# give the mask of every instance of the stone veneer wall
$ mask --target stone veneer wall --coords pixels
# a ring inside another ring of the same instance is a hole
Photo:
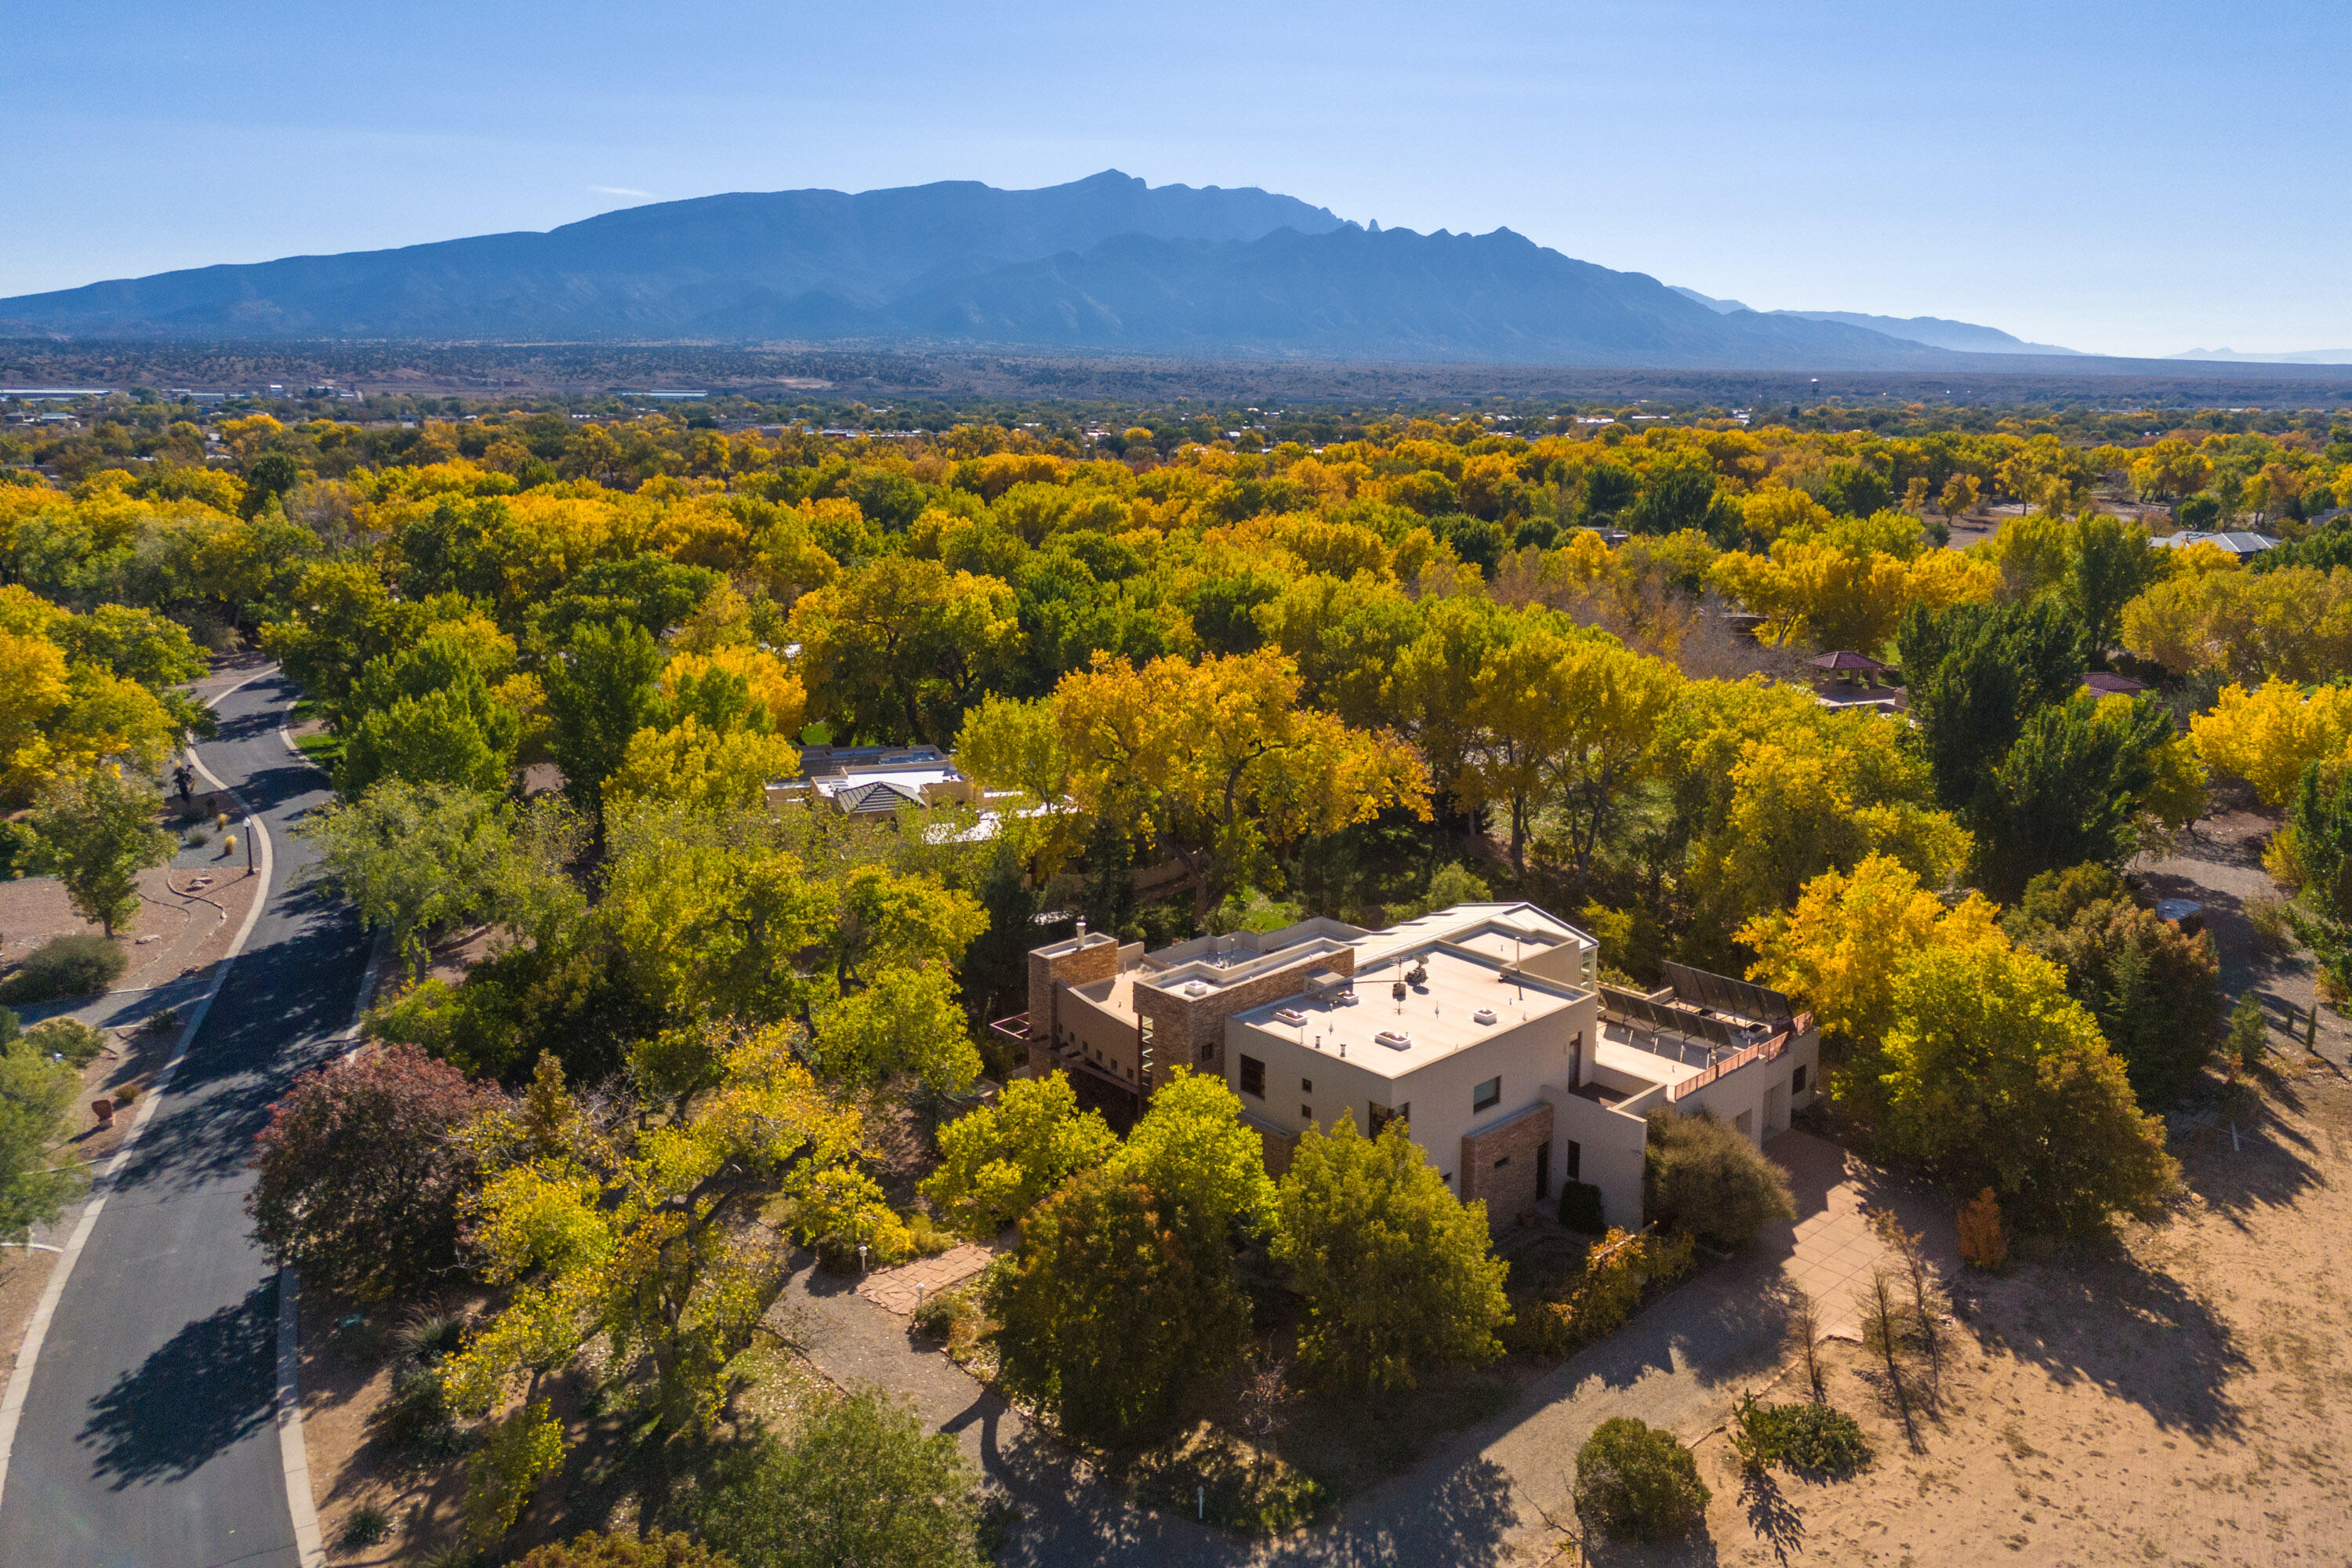
[[[1302,992],[1308,973],[1326,969],[1353,977],[1354,949],[1343,948],[1268,972],[1235,985],[1213,989],[1205,996],[1191,999],[1170,990],[1139,984],[1134,991],[1136,1011],[1153,1026],[1154,1088],[1180,1067],[1226,1077],[1224,1024],[1227,1017]]]
[[[1499,1228],[1538,1202],[1536,1187],[1537,1151],[1551,1143],[1554,1129],[1554,1108],[1541,1100],[1501,1122],[1463,1137],[1457,1192],[1462,1202],[1486,1201],[1490,1227]],[[1552,1172],[1553,1188],[1556,1194],[1562,1173]]]
[[[1029,952],[1028,1016],[1030,1034],[1029,1064],[1034,1071],[1048,1072],[1056,1065],[1050,1053],[1055,1021],[1055,989],[1057,984],[1084,985],[1117,977],[1119,943],[1108,934],[1091,933],[1085,944],[1069,952],[1050,956],[1040,949]]]

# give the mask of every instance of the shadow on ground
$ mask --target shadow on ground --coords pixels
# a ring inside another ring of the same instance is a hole
[[[259,1286],[241,1301],[189,1324],[93,1403],[93,1414],[77,1441],[94,1452],[94,1473],[119,1491],[134,1484],[184,1479],[221,1452],[268,1423],[273,1418],[275,1394],[274,1363],[278,1310],[276,1286]]]

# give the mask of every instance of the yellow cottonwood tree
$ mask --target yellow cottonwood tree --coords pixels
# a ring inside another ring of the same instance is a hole
[[[1412,746],[1391,733],[1351,729],[1336,715],[1303,707],[1296,668],[1276,651],[1259,652],[1192,662],[1166,657],[1136,669],[1099,653],[1089,668],[1064,677],[1053,698],[1076,800],[1089,816],[1108,817],[1137,837],[1150,838],[1185,867],[1202,918],[1217,900],[1267,867],[1267,857],[1309,834],[1334,832],[1395,805],[1428,818],[1428,770]]]
[[[798,770],[798,751],[784,736],[749,730],[717,731],[704,728],[698,718],[689,714],[680,724],[666,729],[641,729],[631,739],[620,764],[605,786],[605,798],[615,805],[635,800],[667,801],[705,812],[760,805],[766,783],[792,777]]]
[[[1734,551],[1718,557],[1709,571],[1709,582],[1767,620],[1759,636],[1773,644],[1801,643],[1829,650],[1874,651],[1889,641],[1906,608],[1916,603],[1937,610],[1965,600],[1989,599],[2000,584],[1999,569],[1953,552],[1927,552],[1908,562],[1877,550],[1853,551],[1828,541],[1783,540],[1766,557]]]
[[[1546,803],[1558,805],[1568,826],[1570,857],[1580,881],[1585,879],[1610,812],[1623,793],[1655,769],[1654,740],[1682,683],[1677,674],[1662,661],[1633,652],[1602,634],[1563,636],[1546,630],[1496,648],[1473,687],[1470,719],[1479,739],[1457,790],[1468,803],[1508,805],[1514,868],[1524,873],[1524,850],[1534,812]]]
[[[1807,883],[1793,908],[1751,918],[1737,935],[1759,955],[1748,970],[1748,977],[1783,991],[1812,1009],[1823,1027],[1849,1040],[1882,1038],[1891,1022],[1895,978],[1906,958],[1927,945],[2002,942],[1996,907],[1977,894],[1948,909],[1937,895],[1922,887],[1914,870],[1890,856],[1874,853],[1847,871],[1828,870]]]
[[[562,1434],[540,1394],[545,1379],[600,1336],[621,1365],[643,1353],[654,1366],[656,1414],[675,1430],[706,1431],[719,1411],[733,1359],[744,1350],[786,1278],[788,1251],[773,1233],[743,1225],[767,1202],[813,1194],[822,1183],[835,1207],[843,1182],[860,1186],[855,1200],[887,1217],[882,1193],[852,1168],[864,1137],[859,1117],[826,1094],[793,1056],[791,1031],[776,1026],[739,1034],[725,1047],[719,1086],[667,1121],[606,1123],[587,1113],[567,1089],[553,1054],[544,1055],[522,1103],[478,1122],[467,1138],[493,1173],[465,1205],[488,1279],[513,1293],[442,1371],[451,1405],[474,1419],[502,1418],[492,1441],[520,1449],[529,1462],[477,1472],[498,1494],[469,1509],[479,1537],[500,1533],[532,1485],[561,1460]]]
[[[2274,677],[2251,691],[2237,683],[2223,688],[2212,710],[2190,718],[2189,741],[2199,759],[2210,768],[2248,780],[2266,804],[2283,805],[2295,795],[2308,763],[2341,755],[2352,741],[2352,686],[2322,686],[2306,692],[2292,681]]]

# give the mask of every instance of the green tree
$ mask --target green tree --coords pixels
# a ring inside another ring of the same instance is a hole
[[[624,761],[631,738],[655,718],[661,699],[656,683],[661,654],[650,633],[631,620],[575,626],[559,660],[550,667],[546,681],[548,705],[553,730],[551,748],[572,801],[597,825],[600,849],[604,839],[603,806],[605,783]]]
[[[971,1037],[968,1018],[957,996],[953,973],[942,964],[882,970],[869,985],[837,998],[818,1010],[807,1059],[819,1077],[848,1092],[873,1100],[902,1074],[909,1075],[934,1092],[955,1094],[968,1088],[979,1074],[982,1060]]]
[[[365,563],[353,560],[316,563],[305,568],[290,596],[291,604],[284,617],[263,626],[261,642],[310,696],[337,712],[362,668],[383,654],[406,647],[421,634],[426,613],[418,603],[394,600],[380,575]]]
[[[383,778],[396,777],[416,784],[438,784],[487,792],[503,791],[509,781],[520,740],[520,721],[514,710],[493,695],[481,672],[451,645],[434,639],[396,659],[397,674],[387,684],[421,689],[398,690],[385,705],[361,708],[351,725],[336,782],[345,795],[358,795]],[[355,703],[371,684],[380,659],[354,691]]]
[[[50,1060],[17,1031],[15,1015],[0,1008],[0,1239],[25,1242],[32,1226],[57,1220],[66,1202],[81,1188],[83,1178],[79,1167],[53,1165],[51,1152],[70,1130],[72,1107],[81,1085],[72,1063]]]
[[[2315,762],[2306,765],[2281,837],[2290,837],[2302,882],[2289,916],[2298,937],[2309,946],[2336,984],[2352,990],[2352,773]]]
[[[1704,1237],[1722,1247],[1741,1247],[1755,1239],[1769,1220],[1794,1218],[1795,1211],[1787,1176],[1737,1129],[1705,1111],[1685,1117],[1660,1110],[1650,1117],[1645,1163],[1644,1206],[1648,1218]]]
[[[1107,1163],[1112,1176],[1140,1183],[1181,1211],[1187,1224],[1199,1226],[1207,1234],[1238,1237],[1261,1235],[1271,1226],[1276,1205],[1276,1186],[1265,1172],[1263,1139],[1240,1121],[1243,1106],[1223,1078],[1179,1068],[1155,1090],[1145,1113]]]
[[[2047,706],[2030,717],[1978,801],[1974,815],[1982,885],[1994,899],[2014,899],[2037,874],[2089,862],[2118,868],[2137,848],[2135,825],[2142,802],[2159,780],[2159,754],[2176,734],[2169,708],[2158,699],[2147,697],[2111,708],[2084,698]]]
[[[159,797],[148,787],[125,777],[118,768],[101,767],[89,773],[56,781],[45,789],[30,820],[33,868],[59,878],[76,911],[100,924],[108,938],[136,918],[140,902],[136,877],[141,870],[168,863],[173,851],[173,838],[156,825]]]
[[[1819,488],[1818,499],[1828,510],[1843,517],[1863,518],[1891,508],[1895,500],[1891,484],[1877,468],[1855,459],[1841,459],[1831,464]]]
[[[980,1568],[984,1561],[978,1545],[979,1508],[974,1477],[951,1435],[926,1433],[924,1421],[912,1408],[868,1389],[823,1404],[799,1424],[788,1444],[770,1437],[725,1458],[698,1507],[701,1533],[743,1568]]]
[[[1419,1367],[1430,1364],[1478,1365],[1503,1353],[1496,1331],[1510,1319],[1502,1286],[1508,1266],[1491,1255],[1485,1204],[1462,1205],[1413,1142],[1402,1121],[1391,1121],[1374,1140],[1360,1136],[1351,1117],[1342,1117],[1328,1133],[1309,1128],[1280,1184],[1274,1256],[1286,1266],[1307,1309],[1298,1342],[1302,1361],[1329,1383],[1385,1388],[1412,1387]]]
[[[377,783],[355,800],[334,803],[316,812],[299,831],[320,851],[316,874],[353,902],[369,928],[386,931],[413,973],[423,966],[433,936],[471,921],[495,918],[537,934],[578,918],[585,901],[562,872],[560,860],[573,841],[569,820],[541,804],[523,815],[524,832],[515,832],[516,815],[487,794],[447,783],[414,784],[397,776]]]
[[[1088,1439],[1112,1438],[1170,1413],[1194,1379],[1214,1377],[1232,1365],[1248,1329],[1248,1306],[1235,1281],[1231,1247],[1224,1237],[1192,1220],[1179,1204],[1098,1168],[1075,1175],[1024,1219],[1019,1253],[992,1273],[986,1290],[987,1309],[1001,1325],[995,1335],[1004,1381],[1017,1394],[1053,1412],[1064,1431]]]
[[[2108,515],[2086,517],[2072,528],[2066,574],[2063,586],[2066,601],[2086,629],[2086,646],[2091,657],[2104,662],[2106,651],[2116,642],[2123,606],[2165,575],[2168,563],[2143,529]]]
[[[2139,1111],[2121,1062],[2109,1051],[2090,1012],[2065,994],[2063,973],[2048,962],[1994,942],[1958,948],[1927,947],[1907,959],[1895,984],[1894,1016],[1882,1054],[1863,1052],[1855,1069],[1875,1071],[1886,1100],[1883,1137],[1889,1151],[1927,1169],[1958,1194],[1995,1187],[2004,1210],[2024,1225],[2073,1235],[2095,1230],[2119,1212],[2143,1217],[2156,1213],[2179,1181],[2158,1119]]]
[[[2009,752],[2028,716],[2073,695],[2086,667],[2084,629],[2069,608],[2044,598],[2026,606],[1961,604],[1938,613],[1916,605],[1904,614],[1897,641],[1910,691],[1910,711],[1932,772],[1939,804],[1965,816],[1979,806],[1997,763]]]
[[[987,1238],[1023,1215],[1072,1174],[1101,1165],[1119,1142],[1097,1110],[1080,1110],[1066,1076],[1057,1070],[1044,1078],[1022,1079],[1008,1084],[994,1104],[978,1108],[940,1129],[940,1163],[920,1190],[964,1235]]]
[[[2189,936],[2117,891],[2067,910],[2062,891],[2036,900],[2035,893],[2058,880],[2058,873],[2035,878],[2019,909],[2006,923],[2020,946],[2059,965],[2065,972],[2067,991],[2091,1011],[2110,1047],[2121,1059],[2141,1106],[2155,1111],[2175,1104],[2188,1093],[2211,1057],[2221,1008],[2218,958],[2207,933]],[[2063,913],[2063,920],[2033,920],[2033,912]]]

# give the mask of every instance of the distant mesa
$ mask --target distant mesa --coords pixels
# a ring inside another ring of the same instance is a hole
[[[2258,363],[2336,364],[2352,365],[2352,350],[2322,350],[2273,353],[2242,353],[2225,347],[2210,350],[2200,348],[2189,350],[2167,357],[2171,360]]]

